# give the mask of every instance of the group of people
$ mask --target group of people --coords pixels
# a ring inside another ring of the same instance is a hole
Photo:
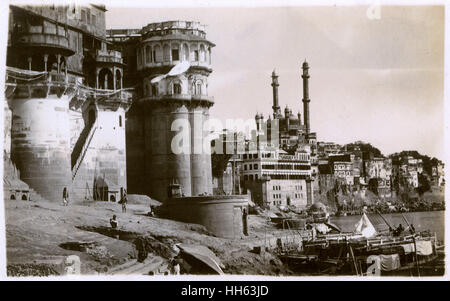
[[[122,212],[125,213],[126,213],[126,207],[128,200],[126,190],[125,190],[121,199],[118,203],[122,205]],[[117,217],[118,216],[114,215],[113,216],[110,220],[110,224],[113,229],[119,228],[118,227],[118,222]]]
[[[394,236],[400,236],[409,228],[410,235],[415,233],[415,228],[413,224],[411,224],[405,229],[402,224],[400,224],[394,229],[390,228],[390,233],[391,231]]]

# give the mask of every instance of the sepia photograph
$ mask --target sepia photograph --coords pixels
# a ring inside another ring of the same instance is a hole
[[[311,1],[167,1],[96,1],[9,1],[2,4],[2,85],[3,163],[2,253],[2,279],[64,279],[72,277],[153,280],[193,279],[206,275],[212,279],[329,279],[443,279],[447,278],[445,250],[446,128],[445,78],[446,2],[393,4],[379,1],[344,2],[321,1],[320,6]],[[214,291],[188,286],[180,295],[214,295]],[[264,296],[270,289],[256,285],[247,295]]]

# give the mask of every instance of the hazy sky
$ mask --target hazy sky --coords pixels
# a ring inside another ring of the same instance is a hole
[[[310,114],[312,130],[317,132],[318,140],[345,143],[361,140],[374,144],[385,154],[403,150],[415,149],[422,153],[444,159],[444,108],[443,104],[444,62],[444,8],[439,6],[393,7],[381,6],[380,19],[368,19],[367,6],[353,7],[215,8],[116,8],[109,6],[106,15],[107,28],[140,28],[148,23],[170,20],[188,20],[199,21],[207,26],[207,38],[216,44],[212,54],[213,71],[209,80],[209,94],[215,96],[215,104],[211,111],[211,116],[224,120],[228,118],[252,119],[257,111],[267,116],[272,113],[271,71],[275,68],[279,76],[279,92],[282,111],[287,104],[295,113],[302,110],[301,62],[306,58],[310,65]]]

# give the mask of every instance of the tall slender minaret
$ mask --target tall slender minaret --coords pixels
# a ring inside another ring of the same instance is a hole
[[[310,133],[310,129],[309,110],[309,101],[310,103],[309,94],[309,89],[308,85],[309,77],[310,77],[308,72],[309,66],[306,60],[305,60],[302,66],[303,74],[302,73],[303,83],[303,100],[302,98],[303,103],[303,107],[304,123],[306,131],[306,135]]]
[[[272,73],[272,82],[271,86],[273,87],[273,104],[272,109],[273,107],[273,113],[274,119],[277,119],[281,114],[280,106],[279,105],[278,92],[278,88],[279,84],[278,81],[278,77],[275,72],[275,69]]]

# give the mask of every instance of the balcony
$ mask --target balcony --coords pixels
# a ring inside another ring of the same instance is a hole
[[[201,95],[179,94],[164,94],[166,95],[162,95],[145,97],[142,99],[147,99],[153,101],[200,101],[204,102],[213,103],[214,102],[214,98],[213,96]]]
[[[65,56],[71,56],[76,52],[70,48],[69,43],[68,34],[66,30],[60,27],[59,26],[59,30],[51,30],[48,28],[40,26],[30,26],[27,28],[23,28],[14,31],[12,35],[13,46],[23,48],[27,48],[31,47],[36,48],[40,48],[45,52],[50,53],[56,51]]]
[[[171,29],[183,29],[205,32],[205,26],[200,23],[201,22],[178,21],[168,21],[166,22],[150,23],[141,30],[144,34],[148,32],[164,30]]]
[[[96,60],[97,62],[108,63],[119,64],[123,64],[123,59],[121,53],[117,51],[113,50],[107,50],[103,51],[101,50],[97,50],[96,55]]]
[[[147,62],[140,64],[137,68],[138,70],[142,70],[148,68],[158,68],[169,67],[173,67],[183,61],[179,60],[174,60],[176,61],[169,60],[171,61],[155,62]],[[206,69],[211,72],[212,71],[212,67],[210,63],[206,61],[201,62],[199,61],[189,61],[190,67],[191,68],[197,68]]]

